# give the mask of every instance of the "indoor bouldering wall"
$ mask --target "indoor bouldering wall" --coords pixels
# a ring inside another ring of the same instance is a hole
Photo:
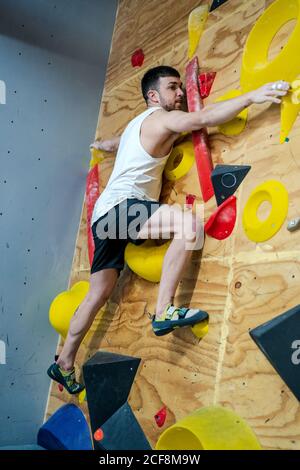
[[[249,336],[249,331],[300,303],[299,278],[300,274],[299,249],[300,231],[288,232],[285,223],[274,237],[265,242],[255,243],[246,237],[242,223],[243,210],[251,192],[258,184],[270,179],[280,181],[289,193],[288,220],[299,216],[298,210],[300,170],[299,164],[300,120],[296,122],[286,142],[279,144],[280,110],[277,104],[251,107],[245,131],[237,136],[227,136],[214,129],[210,129],[210,145],[214,164],[251,165],[251,170],[237,191],[237,221],[232,235],[223,242],[207,236],[202,252],[195,252],[177,292],[176,301],[206,310],[210,316],[208,333],[201,341],[188,329],[177,331],[160,339],[153,335],[148,314],[154,311],[158,285],[142,279],[126,268],[119,279],[117,288],[107,305],[98,315],[78,355],[80,366],[99,349],[143,358],[132,389],[129,402],[149,441],[154,446],[162,430],[202,406],[217,404],[233,410],[246,420],[255,432],[264,449],[300,449],[299,439],[300,409],[298,401]],[[199,5],[198,1],[188,0],[184,2],[151,0],[142,3],[138,0],[120,0],[96,134],[96,138],[107,138],[121,133],[130,119],[146,109],[140,90],[140,80],[147,68],[165,63],[177,68],[184,78],[188,48],[187,22],[190,12]],[[230,90],[239,88],[242,54],[248,34],[271,1],[259,0],[253,2],[229,0],[210,12],[197,52],[201,71],[217,72],[210,96],[204,103],[212,102]],[[162,200],[171,204],[177,202],[184,204],[186,195],[193,192],[199,204],[202,200],[195,164],[188,174],[173,184],[164,184]],[[69,286],[80,280],[89,280],[89,273],[86,233],[86,216],[83,210]],[[294,24],[289,22],[277,34],[269,50],[269,57],[274,57],[285,44]],[[51,414],[71,397],[52,386],[47,415]],[[114,156],[109,156],[99,167],[100,185],[103,190],[113,167]],[[141,47],[145,55],[143,66],[133,68],[130,59],[133,52]],[[167,418],[163,428],[157,426],[154,416],[163,406],[167,406]],[[212,199],[205,204],[205,219],[209,217],[217,205]],[[260,216],[265,217],[267,206],[263,205]],[[87,412],[86,402],[82,406]]]

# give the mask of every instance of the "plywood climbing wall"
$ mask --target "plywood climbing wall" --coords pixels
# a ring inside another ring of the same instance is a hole
[[[153,446],[162,430],[157,427],[153,416],[165,404],[168,410],[165,427],[204,405],[217,404],[233,409],[245,419],[255,431],[263,447],[267,449],[300,449],[300,410],[299,403],[250,338],[247,331],[300,303],[299,279],[300,275],[300,232],[289,233],[284,226],[272,239],[265,243],[255,244],[246,238],[241,223],[242,210],[251,191],[259,183],[271,178],[281,181],[289,191],[289,219],[299,216],[300,146],[300,120],[294,127],[288,143],[279,145],[280,114],[278,105],[251,108],[247,129],[237,137],[225,137],[214,129],[210,129],[210,140],[214,164],[250,164],[252,169],[238,190],[238,220],[232,236],[223,242],[207,237],[202,252],[194,252],[192,260],[178,289],[176,302],[202,308],[210,313],[209,334],[200,342],[188,328],[159,339],[153,335],[147,312],[154,310],[158,286],[141,279],[126,268],[121,276],[116,289],[105,309],[99,313],[89,334],[78,355],[78,363],[82,364],[99,349],[141,357],[142,363],[130,396],[130,405]],[[96,137],[107,138],[122,132],[129,120],[146,108],[140,92],[140,80],[147,68],[166,63],[176,68],[184,75],[188,49],[187,32],[187,21],[190,11],[200,4],[198,0],[188,0],[184,2],[152,0],[120,0],[102,101],[96,133]],[[239,87],[240,70],[243,47],[251,29],[270,1],[229,0],[210,14],[197,52],[202,71],[216,71],[217,75],[209,102],[231,89]],[[163,201],[184,203],[186,194],[190,192],[197,194],[197,202],[201,202],[196,166],[173,186],[165,185],[162,194]],[[89,279],[86,233],[85,208],[83,208],[70,282]],[[65,392],[61,393],[53,385],[47,411],[48,415],[70,398]],[[100,167],[101,189],[105,186],[113,167],[114,157],[110,156]],[[132,68],[130,58],[135,49],[143,47],[145,60],[142,68]],[[287,26],[276,37],[269,53],[274,54],[280,50],[290,31]],[[215,202],[211,200],[206,206],[206,218],[215,208]]]

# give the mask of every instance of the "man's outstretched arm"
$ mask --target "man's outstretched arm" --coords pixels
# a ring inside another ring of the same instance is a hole
[[[260,104],[265,102],[280,103],[280,97],[284,96],[288,91],[290,86],[288,82],[281,81],[266,84],[255,90],[235,98],[206,106],[200,111],[187,113],[182,111],[172,111],[161,114],[161,124],[167,129],[172,132],[181,133],[181,132],[197,130],[206,127],[216,126],[229,121],[238,115],[244,109],[255,103]],[[275,88],[280,84],[280,88]]]
[[[90,145],[90,149],[95,148],[95,149],[104,151],[109,152],[116,152],[118,149],[121,137],[122,136],[118,136],[110,139],[104,140],[97,140]]]

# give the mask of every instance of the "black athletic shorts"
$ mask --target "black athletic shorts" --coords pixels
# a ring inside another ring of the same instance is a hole
[[[93,260],[91,268],[91,274],[107,268],[114,268],[120,271],[124,268],[124,253],[127,243],[130,242],[139,245],[146,241],[137,239],[137,235],[144,224],[151,216],[162,204],[158,202],[133,198],[134,199],[127,199],[111,209],[104,215],[99,218],[92,226],[92,231],[94,240],[95,248]]]

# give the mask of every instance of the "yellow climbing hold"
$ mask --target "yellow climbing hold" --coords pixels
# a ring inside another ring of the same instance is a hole
[[[261,450],[260,444],[256,436],[248,424],[238,415],[229,409],[216,406],[209,406],[197,410],[164,431],[160,437],[156,445],[156,450]]]
[[[171,240],[161,245],[157,246],[153,240],[148,240],[141,245],[135,245],[131,243],[128,243],[125,249],[125,260],[131,270],[141,277],[152,282],[159,282],[161,277],[163,261],[166,252],[171,242]]]
[[[80,281],[75,283],[69,291],[65,291],[57,295],[52,302],[50,307],[49,314],[49,319],[50,323],[55,330],[62,336],[66,338],[68,331],[71,319],[73,315],[77,308],[83,300],[87,293],[89,289],[89,282],[85,281]]]
[[[249,34],[243,51],[241,78],[241,87],[244,92],[254,89],[268,82],[279,80],[294,81],[299,74],[300,68],[300,56],[299,52],[300,32],[300,0],[276,0],[268,7],[256,22]],[[271,61],[268,60],[268,51],[272,41],[277,32],[289,21],[297,19],[295,27],[286,43],[278,55]]]
[[[79,393],[78,397],[80,405],[81,404],[85,401],[86,397],[86,389],[84,389]]]
[[[288,192],[282,183],[274,180],[270,180],[256,187],[252,192],[245,206],[243,214],[243,225],[245,232],[249,239],[255,242],[262,242],[267,240],[276,234],[282,225],[287,215],[288,209]],[[272,206],[269,216],[264,220],[260,220],[257,215],[258,208],[265,201],[269,202]]]
[[[191,59],[195,53],[202,34],[204,29],[204,26],[208,16],[208,5],[203,5],[194,9],[190,14],[188,20],[189,47],[188,54],[188,58]]]
[[[174,147],[167,161],[164,172],[165,176],[168,180],[173,181],[177,180],[187,174],[193,165],[195,160],[194,147],[192,142],[188,141],[177,145]]]
[[[237,135],[241,133],[244,129],[247,121],[248,113],[248,107],[242,111],[233,119],[219,126],[218,125],[219,132],[225,135],[230,136]],[[234,98],[243,94],[240,90],[229,90],[222,96],[217,99],[216,102],[224,101],[225,100]]]
[[[90,150],[91,154],[90,167],[91,168],[97,164],[101,163],[104,159],[104,155],[103,151],[93,148],[91,149]]]
[[[291,82],[296,79],[299,74],[300,68],[300,56],[299,52],[300,34],[300,0],[275,0],[263,13],[253,27],[247,39],[244,49],[242,61],[241,80],[241,87],[243,92],[255,89],[265,83],[280,80]],[[288,135],[295,121],[300,110],[298,104],[292,101],[290,93],[282,98],[281,113],[281,123],[280,142],[283,143]],[[279,30],[290,20],[297,20],[296,24],[286,43],[278,55],[272,61],[268,60],[268,53],[272,40]],[[298,93],[293,96],[299,96]]]
[[[208,320],[207,319],[203,321],[203,322],[195,324],[195,325],[191,327],[192,332],[196,335],[195,336],[201,339],[208,333],[209,328],[208,324]]]
[[[300,79],[293,81],[291,85],[292,92],[291,99],[292,103],[298,105],[296,104],[300,104]]]
[[[298,115],[300,111],[300,101],[298,105],[294,103],[293,98],[295,101],[295,96],[293,92],[289,93],[282,98],[281,107],[281,122],[280,139],[280,143],[284,143],[286,138],[289,134]]]

